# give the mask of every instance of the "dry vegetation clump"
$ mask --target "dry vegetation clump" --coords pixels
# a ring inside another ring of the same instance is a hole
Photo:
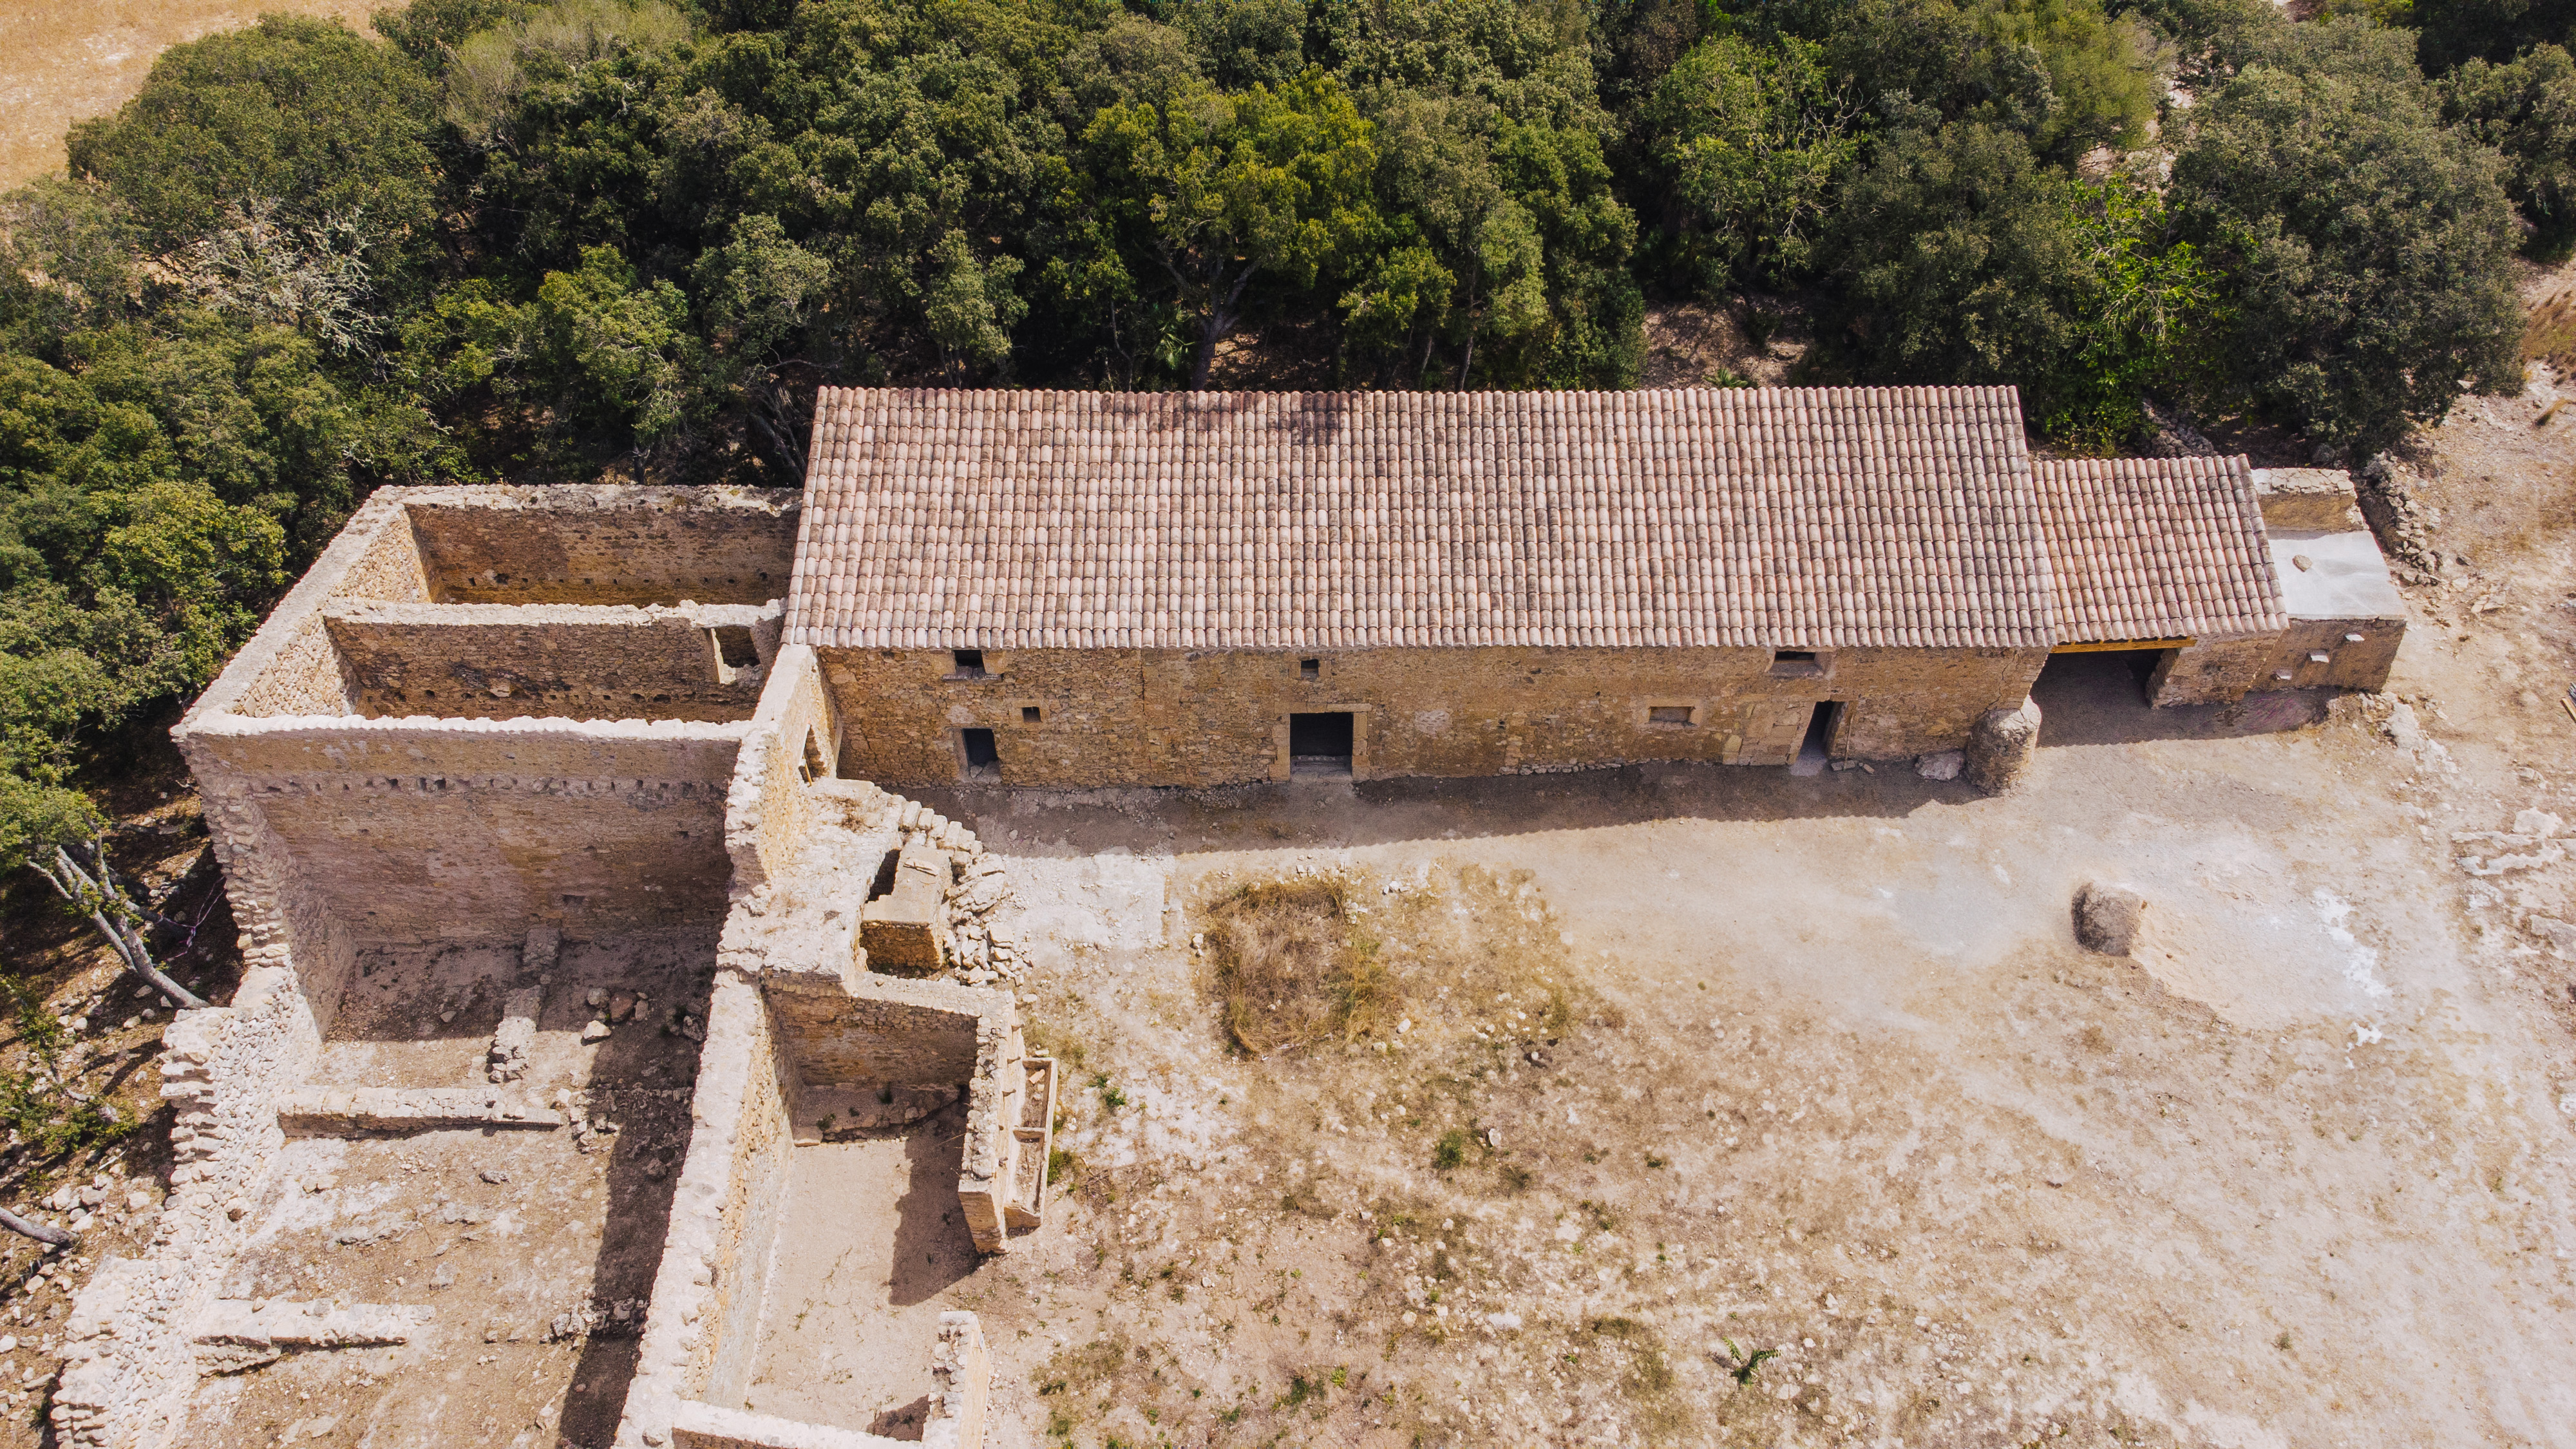
[[[2521,351],[2526,360],[2546,360],[2563,377],[2576,372],[2576,288],[2560,287],[2532,308],[2527,323]]]
[[[1354,934],[1348,892],[1339,877],[1318,876],[1245,885],[1207,907],[1204,938],[1214,992],[1220,1003],[1224,1030],[1231,1045],[1252,1056],[1265,1057],[1331,1040],[1347,1042],[1378,1027],[1390,984],[1372,946]]]
[[[1385,1052],[1466,1046],[1497,1052],[1511,1042],[1548,1043],[1569,1032],[1577,1014],[1561,931],[1529,872],[1503,877],[1471,867],[1445,882],[1428,872],[1415,880],[1373,880],[1331,872],[1237,885],[1200,910],[1207,985],[1230,1045],[1260,1058],[1332,1045]]]

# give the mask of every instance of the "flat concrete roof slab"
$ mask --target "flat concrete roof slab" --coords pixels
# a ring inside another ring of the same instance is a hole
[[[2403,618],[2405,605],[2373,535],[2367,529],[2335,532],[2271,531],[2268,541],[2287,612],[2292,619],[2367,618]],[[2294,560],[2308,558],[2311,567],[2300,569]]]

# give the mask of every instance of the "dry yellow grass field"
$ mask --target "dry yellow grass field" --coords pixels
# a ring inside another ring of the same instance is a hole
[[[253,23],[265,11],[334,17],[363,33],[370,13],[393,6],[399,0],[20,0],[0,7],[0,188],[12,188],[65,167],[64,133],[76,121],[111,112],[139,89],[154,60],[168,47]]]

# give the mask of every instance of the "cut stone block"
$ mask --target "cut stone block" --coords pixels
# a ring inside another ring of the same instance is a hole
[[[472,1127],[557,1128],[565,1123],[560,1113],[525,1102],[514,1095],[476,1088],[304,1088],[285,1093],[278,1103],[279,1126],[288,1136],[335,1136],[358,1132],[403,1132]]]
[[[919,976],[936,972],[943,966],[944,899],[948,882],[947,855],[925,846],[907,846],[900,851],[892,890],[866,904],[862,916],[862,943],[871,969],[886,974]]]

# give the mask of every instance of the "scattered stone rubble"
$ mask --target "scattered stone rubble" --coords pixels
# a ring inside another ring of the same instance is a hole
[[[2438,517],[2418,499],[2409,469],[2385,452],[2375,456],[2354,476],[2360,507],[2386,554],[2410,573],[2405,581],[2416,583],[2430,582],[2442,574],[2442,558],[2432,541],[2432,531],[2439,523]]]

